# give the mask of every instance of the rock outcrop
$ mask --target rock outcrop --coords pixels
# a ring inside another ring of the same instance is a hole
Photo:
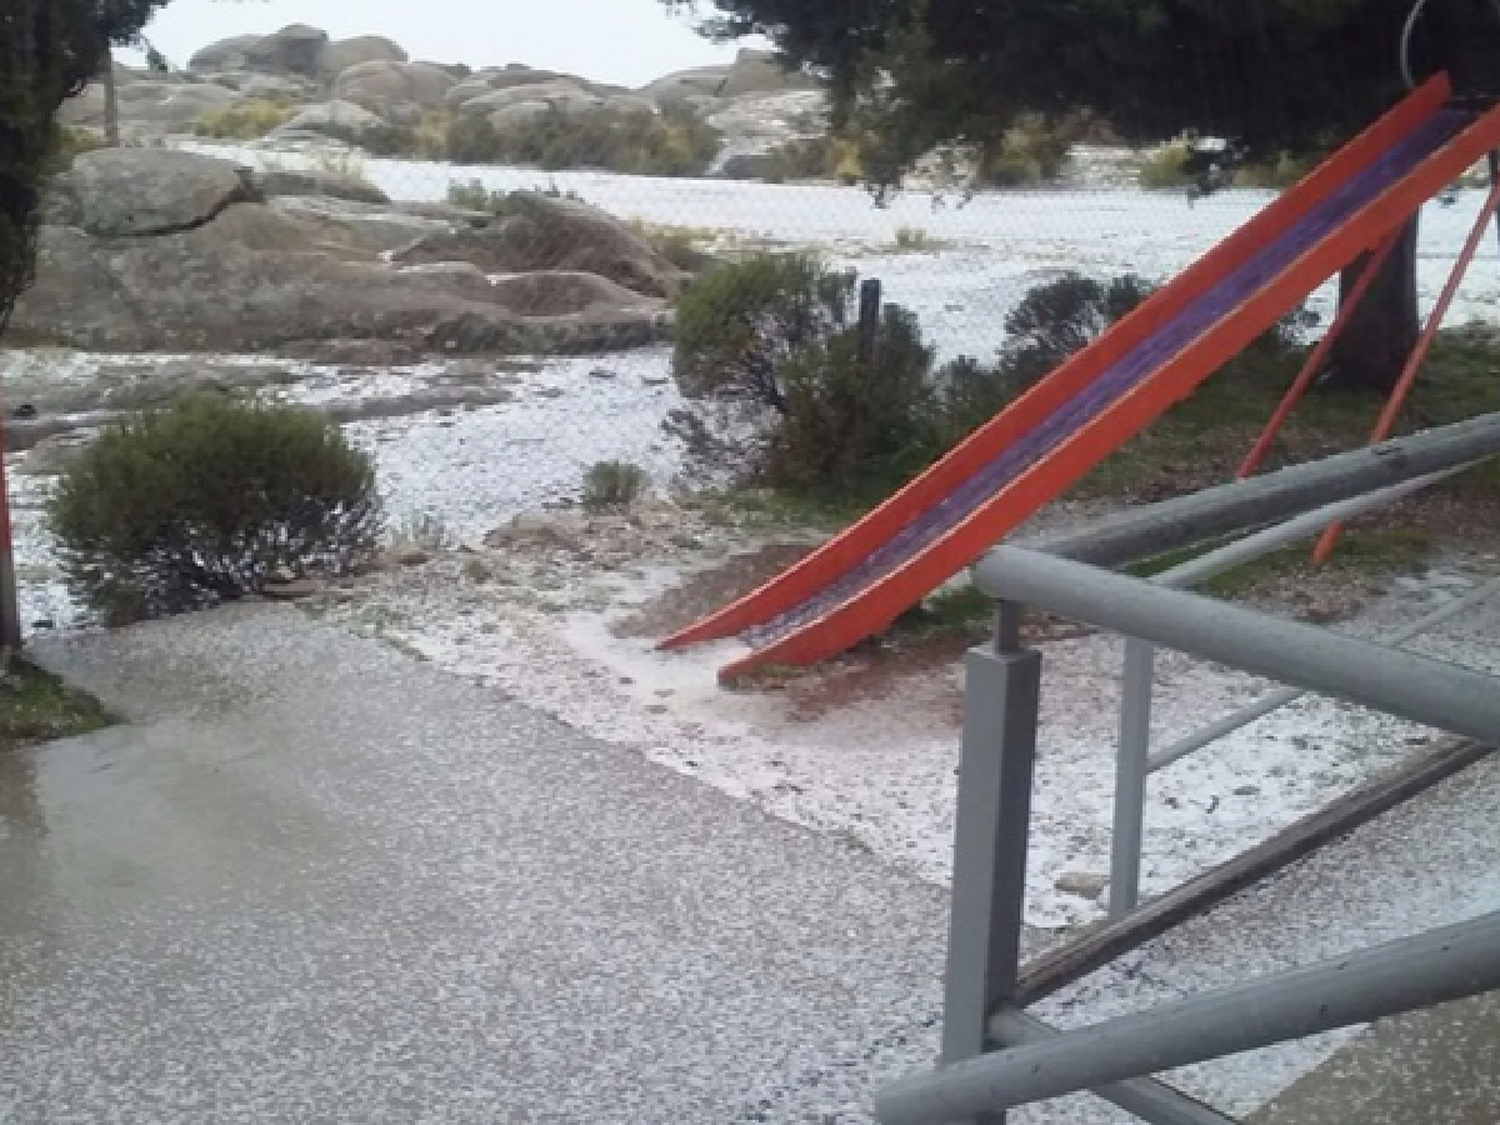
[[[675,72],[634,91],[572,74],[513,63],[471,71],[467,66],[412,61],[398,43],[376,34],[336,40],[319,28],[297,23],[268,35],[236,36],[208,45],[192,56],[187,71],[165,75],[116,67],[122,134],[127,143],[153,143],[163,137],[193,134],[205,116],[255,100],[282,103],[296,111],[292,120],[271,131],[269,144],[317,144],[330,135],[346,142],[389,126],[416,127],[435,114],[486,120],[498,129],[521,129],[549,115],[606,110],[620,114],[691,113],[712,126],[724,139],[713,173],[757,167],[756,158],[792,139],[819,134],[826,111],[825,99],[811,76],[786,70],[769,52],[743,50],[732,63]],[[105,95],[96,83],[65,103],[58,116],[62,123],[101,132],[105,124]],[[271,121],[276,115],[258,106],[253,119]]]
[[[254,174],[227,161],[169,150],[107,150],[81,156],[55,192],[41,239],[37,281],[17,306],[12,328],[17,341],[120,351],[271,351],[324,341],[383,340],[437,352],[527,353],[612,350],[658,340],[670,325],[665,297],[677,290],[682,276],[619,221],[581,202],[537,196],[508,217],[485,221],[455,208],[431,207],[404,212],[395,204],[341,201],[321,192],[348,188],[295,174]]]
[[[419,62],[372,61],[357,64],[342,71],[334,82],[333,91],[335,98],[356,104],[390,122],[409,123],[419,120],[425,112],[444,108],[446,95],[455,84],[453,76],[434,64]]]

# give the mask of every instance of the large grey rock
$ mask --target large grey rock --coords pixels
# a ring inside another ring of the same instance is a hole
[[[328,32],[303,24],[292,24],[270,35],[265,36],[244,49],[245,68],[276,74],[292,74],[315,78],[323,71],[323,56],[330,43]]]
[[[302,170],[274,170],[255,172],[253,179],[254,185],[263,197],[268,199],[284,197],[314,197],[319,196],[346,201],[379,204],[390,204],[390,197],[376,185],[354,176],[314,169]]]
[[[77,229],[44,227],[37,281],[18,305],[13,323],[16,340],[104,350],[137,351],[261,351],[326,340],[396,340],[446,352],[598,351],[638,345],[659,339],[667,327],[663,304],[634,295],[611,305],[606,298],[613,290],[594,286],[591,299],[577,311],[554,315],[523,315],[510,309],[476,268],[394,269],[383,260],[369,238],[349,224],[254,203],[239,203],[199,227],[154,237],[94,238]]]
[[[184,84],[161,81],[142,81],[119,89],[119,101],[122,129],[129,134],[158,136],[175,133],[190,133],[205,114],[232,106],[245,100],[245,96],[237,91],[212,83]]]
[[[248,98],[288,101],[302,101],[314,96],[317,89],[317,84],[303,77],[292,75],[276,75],[245,71],[210,75],[210,80],[217,85],[237,91]]]
[[[586,90],[570,80],[560,79],[554,81],[497,89],[468,100],[459,107],[459,112],[484,117],[521,104],[542,104],[564,112],[578,112],[602,107],[607,103],[604,97]]]
[[[510,274],[555,271],[591,273],[638,293],[650,297],[671,297],[678,292],[684,280],[682,272],[659,255],[626,225],[602,210],[577,201],[536,195],[523,197],[516,214],[486,229],[429,235],[393,255],[393,260],[406,265],[454,260],[470,262],[489,274]]]
[[[678,105],[687,100],[706,97],[720,99],[752,94],[778,93],[793,90],[817,89],[820,83],[810,76],[785,69],[770,52],[742,48],[731,65],[694,68],[669,74],[638,91],[659,106]]]
[[[818,88],[819,83],[811,76],[786,69],[771,52],[746,48],[739,51],[735,61],[729,68],[724,87],[718,92],[721,97],[734,97],[746,94],[775,93],[789,90],[812,89]]]
[[[166,149],[103,149],[79,155],[69,171],[58,178],[54,187],[53,216],[96,237],[141,236],[182,230],[203,224],[234,203],[257,199],[249,170],[217,158]]]
[[[292,119],[275,131],[275,136],[282,137],[298,133],[313,133],[325,135],[340,135],[359,132],[385,124],[385,119],[360,105],[347,101],[338,100],[304,107]]]
[[[409,59],[408,53],[398,44],[387,37],[375,35],[366,35],[330,42],[323,51],[321,59],[321,76],[330,82],[350,67],[373,62],[406,63]]]
[[[373,61],[358,64],[341,72],[335,81],[333,91],[336,98],[360,105],[387,120],[396,121],[410,120],[427,111],[444,108],[446,95],[455,84],[453,76],[436,65],[420,62]]]
[[[553,316],[586,314],[632,308],[653,310],[660,307],[660,302],[637,293],[596,274],[576,271],[541,271],[496,279],[492,284],[494,300],[511,311],[525,316]]]
[[[676,106],[689,99],[716,99],[722,96],[730,75],[730,66],[714,66],[689,69],[664,76],[642,88],[638,93],[660,106]]]
[[[264,36],[254,34],[231,37],[217,41],[202,48],[191,57],[188,63],[188,70],[205,72],[243,69],[248,65],[249,53],[261,40]]]

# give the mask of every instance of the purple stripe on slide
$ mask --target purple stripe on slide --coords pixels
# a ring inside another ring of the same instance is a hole
[[[1473,121],[1472,113],[1447,109],[1435,115],[1228,276],[1182,310],[1176,318],[1113,365],[1036,427],[834,582],[782,614],[740,634],[749,643],[760,648],[799,630],[914,558],[966,519],[974,510],[1227,317],[1245,301],[1378,196],[1411,173],[1424,160]]]

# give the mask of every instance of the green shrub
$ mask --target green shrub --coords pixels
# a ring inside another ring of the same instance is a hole
[[[1055,181],[1067,166],[1077,129],[1070,121],[1056,122],[1040,114],[1022,114],[1007,133],[999,149],[983,161],[979,169],[978,180],[981,185],[991,187],[1022,187]]]
[[[62,476],[49,509],[70,591],[113,624],[190,610],[255,593],[276,575],[344,574],[374,555],[382,526],[371,457],[349,446],[336,426],[307,409],[257,404],[207,392],[185,397],[170,407],[129,419],[107,429]]]
[[[1288,187],[1298,182],[1311,172],[1316,165],[1317,158],[1309,156],[1295,156],[1286,152],[1275,158],[1244,165],[1236,169],[1233,174],[1233,183],[1238,187],[1269,189],[1279,189]]]
[[[1159,189],[1184,188],[1197,182],[1197,178],[1191,169],[1192,154],[1191,147],[1184,143],[1173,143],[1149,153],[1142,159],[1138,172],[1138,184],[1144,189]]]
[[[785,410],[769,440],[766,468],[767,482],[777,489],[825,499],[872,499],[893,489],[930,464],[939,451],[932,376],[933,350],[924,342],[915,314],[890,304],[883,310],[875,361],[867,367],[860,362],[859,328],[851,327],[793,350],[779,366],[779,378],[784,388]]]
[[[749,399],[785,413],[787,407],[780,369],[787,356],[805,345],[822,342],[853,323],[856,275],[833,271],[812,254],[772,252],[715,268],[687,287],[679,302],[672,374],[685,397],[718,396]]]
[[[634,506],[643,495],[649,483],[649,477],[644,469],[632,463],[619,461],[603,461],[595,464],[585,471],[582,502],[587,511],[623,510]]]
[[[761,169],[760,178],[769,182],[816,180],[830,180],[849,185],[857,184],[863,175],[863,164],[858,145],[849,139],[828,135],[792,139],[772,149],[757,163]]]
[[[58,127],[52,160],[52,167],[55,172],[63,172],[70,169],[76,157],[84,153],[108,147],[108,141],[103,135],[86,128],[66,125]]]
[[[550,198],[586,202],[580,195],[572,191],[563,191],[554,183],[543,189],[522,189],[518,190],[488,189],[477,179],[467,183],[451,182],[448,188],[446,198],[450,204],[470,210],[488,212],[498,217],[507,217],[523,213],[529,199],[539,196]]]
[[[251,140],[263,137],[285,124],[296,116],[297,110],[286,102],[270,99],[252,99],[205,112],[195,124],[195,134],[211,138],[234,140]]]
[[[455,164],[520,164],[551,170],[594,168],[627,174],[661,176],[696,176],[704,173],[718,153],[723,138],[717,131],[688,113],[667,111],[651,114],[602,108],[580,111],[551,110],[531,120],[496,127],[488,118],[461,114],[448,127],[445,140],[446,158]]]
[[[915,315],[897,305],[886,306],[876,335],[874,361],[863,364],[857,320],[858,278],[832,269],[807,254],[765,254],[716,268],[688,287],[679,304],[673,374],[686,397],[737,400],[770,410],[772,419],[759,472],[772,487],[825,500],[873,498],[929,464],[938,451],[937,403],[932,382],[933,353],[924,341]]]
[[[1151,296],[1158,286],[1132,273],[1103,282],[1072,271],[1054,280],[1031,289],[1005,319],[1006,338],[991,368],[967,358],[944,367],[937,379],[943,396],[944,432],[955,441],[1045,377]],[[1318,323],[1318,316],[1301,305],[1257,339],[1225,368],[1250,373],[1268,360],[1279,361],[1289,351],[1302,346],[1306,331]]]

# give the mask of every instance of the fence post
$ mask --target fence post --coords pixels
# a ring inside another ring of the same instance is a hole
[[[858,364],[862,376],[868,378],[876,372],[879,356],[880,325],[882,312],[882,283],[877,279],[868,279],[861,282],[858,331]]]
[[[942,1059],[946,1065],[978,1057],[988,1049],[987,1025],[991,1015],[1014,996],[1019,974],[1042,656],[1020,646],[1021,605],[1001,602],[994,647],[972,649],[966,663],[965,714],[958,789],[948,961],[946,969]],[[976,1117],[972,1125],[1004,1125],[1004,1113]]]
[[[1108,904],[1110,918],[1119,919],[1138,906],[1147,778],[1150,773],[1150,727],[1154,681],[1155,645],[1132,637],[1126,639],[1113,815],[1112,852]]]

